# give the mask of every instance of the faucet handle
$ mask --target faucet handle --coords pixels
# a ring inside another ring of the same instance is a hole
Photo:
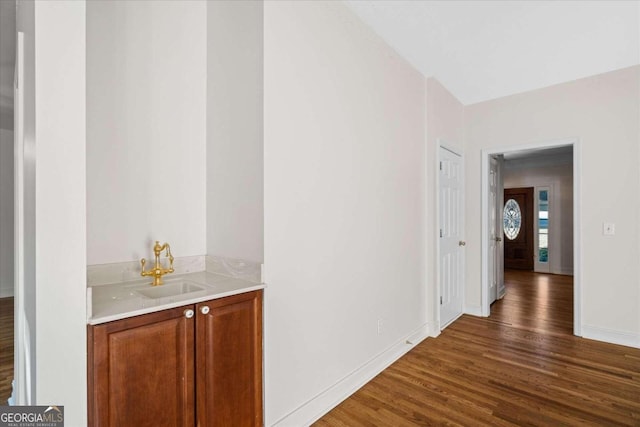
[[[165,253],[165,257],[166,255],[169,259],[170,264],[169,267],[168,271],[171,272],[175,271],[174,270],[173,263],[174,265],[174,258],[171,252],[170,245],[167,243],[165,243],[166,252]]]
[[[142,269],[141,270],[141,276],[145,277],[148,273],[149,272],[145,271],[146,259],[144,258],[143,257],[140,261]]]

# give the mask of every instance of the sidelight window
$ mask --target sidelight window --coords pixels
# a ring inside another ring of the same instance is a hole
[[[549,193],[547,189],[538,191],[538,262],[548,262],[548,245],[549,223],[549,206],[548,195]]]

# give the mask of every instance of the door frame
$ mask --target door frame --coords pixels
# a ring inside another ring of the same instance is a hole
[[[489,215],[489,187],[490,157],[501,154],[518,151],[553,148],[567,146],[573,146],[573,236],[574,258],[574,283],[573,287],[574,297],[574,306],[573,333],[577,336],[582,336],[582,300],[581,285],[582,279],[581,212],[580,208],[581,204],[581,143],[578,137],[533,142],[526,144],[495,148],[481,149],[481,261],[481,315],[487,318],[490,314],[488,273],[489,267],[488,263],[489,239],[488,221]]]
[[[435,205],[436,220],[435,223],[436,249],[435,253],[436,257],[435,267],[436,277],[436,307],[437,335],[442,329],[440,300],[441,294],[440,281],[441,277],[440,266],[440,242],[439,231],[441,227],[440,214],[440,164],[441,158],[440,153],[440,149],[444,149],[460,157],[461,163],[461,183],[462,187],[460,200],[461,206],[460,210],[461,214],[460,223],[462,240],[466,240],[465,215],[465,160],[461,150],[457,149],[451,144],[440,138],[437,138],[435,161],[434,167],[436,171],[435,186],[436,190]],[[466,312],[465,303],[465,293],[466,283],[465,279],[466,265],[466,257],[464,251],[462,255],[461,282],[461,296],[462,300],[461,315]],[[447,324],[452,324],[455,319]]]
[[[16,58],[14,84],[14,257],[14,382],[14,386],[11,397],[14,405],[30,405],[32,398],[31,381],[31,353],[26,345],[30,335],[25,315],[25,210],[25,204],[24,195],[25,191],[24,150],[24,81],[25,77],[24,60],[24,32],[18,31],[16,35]]]

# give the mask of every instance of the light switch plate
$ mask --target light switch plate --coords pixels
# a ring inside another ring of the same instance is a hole
[[[603,223],[603,235],[615,235],[615,224],[613,223]]]

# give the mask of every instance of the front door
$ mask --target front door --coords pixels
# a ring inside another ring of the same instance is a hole
[[[534,243],[533,228],[534,212],[533,208],[534,202],[533,196],[534,190],[531,186],[527,188],[522,188],[504,189],[504,196],[505,203],[503,211],[504,253],[504,265],[505,269],[515,269],[532,271],[534,266]]]
[[[439,258],[440,324],[442,329],[462,314],[463,298],[464,246],[463,235],[464,237],[462,216],[464,211],[462,207],[463,197],[462,157],[444,148],[440,148],[439,195],[439,215],[440,233]]]

